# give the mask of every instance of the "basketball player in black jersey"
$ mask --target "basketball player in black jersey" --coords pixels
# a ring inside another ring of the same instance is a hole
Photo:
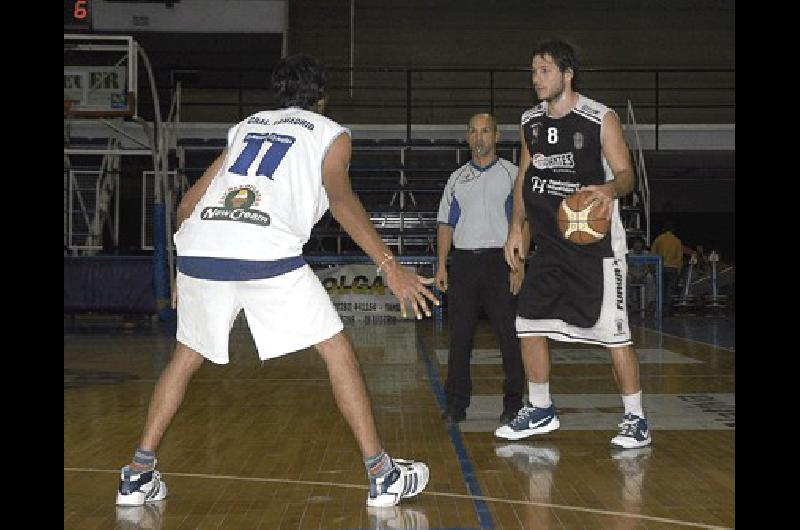
[[[578,65],[573,48],[562,41],[549,41],[538,46],[532,57],[532,82],[541,103],[522,114],[520,133],[523,146],[514,193],[513,214],[505,250],[506,260],[512,268],[522,267],[522,222],[527,219],[536,248],[520,293],[516,323],[529,389],[529,401],[512,421],[496,430],[495,436],[513,440],[556,430],[560,424],[549,392],[550,362],[548,339],[599,345],[608,348],[613,364],[613,374],[621,393],[625,413],[611,445],[621,448],[635,448],[650,444],[651,438],[642,407],[638,357],[630,339],[625,300],[626,252],[625,232],[619,216],[618,199],[633,191],[635,177],[619,119],[613,110],[576,92],[574,88],[578,73]],[[558,230],[557,211],[561,200],[579,189],[589,191],[600,210],[611,222],[609,233],[597,242],[581,245],[566,240]]]

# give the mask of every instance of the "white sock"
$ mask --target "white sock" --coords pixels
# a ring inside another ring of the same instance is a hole
[[[552,404],[549,389],[549,381],[545,383],[537,383],[528,381],[529,393],[529,401],[534,407],[543,408],[549,407]]]
[[[621,395],[624,407],[625,414],[633,414],[643,418],[644,416],[643,410],[641,402],[642,394],[641,390],[634,394],[625,395]]]

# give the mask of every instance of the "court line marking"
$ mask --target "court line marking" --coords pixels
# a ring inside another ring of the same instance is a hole
[[[494,521],[484,501],[478,499],[484,497],[474,472],[465,446],[462,439],[460,430],[457,424],[447,424],[447,431],[456,453],[458,463],[464,480],[468,490],[473,496],[473,502],[481,529],[494,529]],[[444,411],[446,407],[446,397],[440,381],[437,369],[434,365],[423,340],[415,328],[417,349],[425,364],[427,376],[440,411]]]
[[[419,494],[441,497],[448,497],[468,500],[523,505],[529,505],[562,510],[583,512],[603,515],[627,517],[669,524],[677,524],[715,530],[732,530],[732,528],[704,524],[646,515],[577,506],[565,505],[528,500],[520,500],[462,494],[431,491],[427,490]],[[208,479],[235,480],[254,482],[317,486],[335,487],[368,490],[368,486],[362,485],[328,482],[256,477],[249,477],[187,473],[161,472],[161,476],[169,476]],[[87,472],[120,474],[119,470],[65,467],[64,472]]]
[[[735,346],[734,349],[704,341],[693,339],[688,338],[676,335],[645,326],[631,324],[629,326],[670,337],[683,340],[700,344],[724,350],[735,354]]]
[[[735,374],[685,374],[681,375],[673,374],[641,374],[640,378],[652,378],[654,379],[661,378],[673,380],[677,379],[708,378],[718,379],[721,378],[735,378]],[[551,382],[553,379],[568,380],[597,380],[608,381],[608,375],[598,376],[551,376]],[[472,380],[484,379],[485,380],[505,380],[505,375],[498,376],[472,376]]]

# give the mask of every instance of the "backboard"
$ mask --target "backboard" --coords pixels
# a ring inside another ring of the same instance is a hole
[[[131,36],[109,36],[86,34],[64,34],[64,85],[65,117],[97,117],[136,116],[138,44]]]

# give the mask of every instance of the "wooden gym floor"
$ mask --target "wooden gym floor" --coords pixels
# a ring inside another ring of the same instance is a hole
[[[666,319],[663,324],[631,325],[640,358],[644,403],[655,441],[650,448],[617,452],[608,445],[623,412],[607,355],[602,349],[550,341],[553,358],[551,388],[562,426],[557,432],[511,444],[492,436],[501,411],[502,373],[496,339],[485,321],[476,334],[472,370],[474,396],[465,422],[455,427],[440,421],[446,367],[447,329],[433,321],[369,327],[348,327],[370,389],[379,430],[389,455],[424,460],[432,471],[426,492],[394,509],[367,510],[365,471],[355,443],[334,404],[324,366],[312,349],[260,364],[247,328],[237,323],[231,335],[231,364],[221,366],[205,363],[191,383],[185,401],[158,451],[159,467],[171,492],[166,500],[140,508],[116,508],[114,502],[119,470],[135,449],[154,382],[172,353],[175,328],[148,321],[125,323],[115,318],[65,320],[64,457],[64,527],[72,529],[146,528],[151,529],[380,529],[725,528],[734,527],[734,369],[733,322],[698,317]]]

